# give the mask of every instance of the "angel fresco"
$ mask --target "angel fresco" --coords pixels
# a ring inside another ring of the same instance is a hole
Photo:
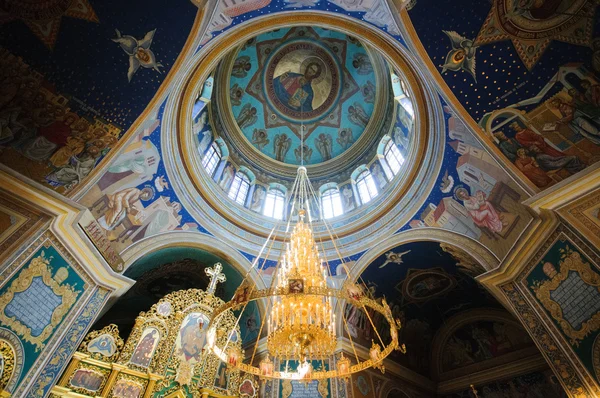
[[[267,133],[265,129],[256,129],[256,127],[253,131],[252,138],[252,142],[258,149],[262,151],[262,150],[270,141],[268,137]]]
[[[276,160],[283,162],[290,148],[292,139],[285,134],[276,134],[273,142],[275,155]]]
[[[358,74],[363,75],[367,75],[373,72],[373,68],[370,60],[367,54],[359,53],[355,53],[353,57],[352,65],[356,69]]]
[[[375,88],[374,84],[370,81],[366,81],[368,82],[361,87],[361,92],[364,98],[365,102],[370,103],[374,103],[375,97]]]
[[[295,149],[294,150],[294,154],[296,158],[297,162],[301,162],[301,161],[303,157],[304,162],[308,162],[312,156],[313,150],[312,148],[305,144],[301,145],[303,146],[299,146]]]
[[[308,112],[313,110],[313,104],[314,92],[312,86],[313,80],[318,78],[322,73],[322,66],[316,62],[311,62],[306,67],[303,73],[297,73],[288,71],[277,77],[273,80],[273,85],[277,98],[284,104],[293,109]]]
[[[129,68],[127,74],[128,81],[131,82],[132,77],[140,67],[153,69],[158,72],[161,73],[160,67],[164,67],[162,64],[156,61],[155,55],[150,49],[156,29],[147,32],[143,39],[139,40],[129,35],[121,35],[120,31],[116,29],[117,37],[111,41],[118,43],[122,49],[129,57]]]
[[[249,56],[241,56],[235,60],[232,70],[232,76],[239,78],[245,78],[252,67]]]
[[[231,87],[230,91],[230,95],[231,105],[233,106],[237,106],[241,105],[241,99],[244,93],[244,90],[236,83]]]
[[[442,74],[448,70],[453,71],[457,71],[462,70],[468,72],[476,82],[475,65],[476,67],[475,57],[478,46],[474,46],[473,40],[467,39],[454,31],[443,31],[450,39],[452,48],[448,53],[444,64],[442,68]]]
[[[244,105],[236,119],[236,121],[241,130],[252,125],[258,120],[257,116],[257,109],[248,103]]]
[[[338,137],[337,135],[336,141],[342,148],[347,149],[354,143],[354,139],[352,134],[352,130],[349,128],[343,128],[345,129],[340,129],[338,132]]]
[[[333,140],[331,135],[322,133],[316,138],[315,143],[316,147],[319,152],[324,160],[330,160],[332,157],[332,152]]]
[[[369,120],[369,117],[360,103],[355,102],[353,105],[349,106],[348,111],[348,116],[350,121],[354,124],[361,127],[366,128]]]

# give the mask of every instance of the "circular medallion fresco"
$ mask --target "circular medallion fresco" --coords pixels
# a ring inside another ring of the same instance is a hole
[[[267,63],[263,80],[266,97],[270,106],[282,117],[298,122],[315,121],[327,114],[341,94],[341,75],[337,63],[328,49],[314,42],[299,40],[284,45],[276,51]]]
[[[384,59],[374,55],[358,40],[336,31],[314,27],[295,27],[264,33],[250,40],[237,51],[227,64],[229,90],[220,91],[221,95],[229,95],[227,102],[231,107],[230,120],[236,124],[249,144],[264,156],[283,163],[313,165],[328,161],[349,150],[374,123],[370,123],[372,117],[385,111],[382,98],[385,92],[378,94],[377,76],[383,76],[385,69]]]
[[[442,270],[426,270],[420,271],[410,272],[403,285],[403,294],[409,301],[416,302],[425,301],[442,294],[453,288],[456,284],[454,278]]]

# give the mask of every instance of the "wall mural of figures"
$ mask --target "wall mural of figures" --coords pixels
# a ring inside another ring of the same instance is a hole
[[[472,364],[496,358],[519,349],[532,346],[532,341],[524,330],[515,326],[498,321],[477,321],[462,326],[453,332],[446,341],[441,349],[442,356],[441,371],[445,372],[463,367]]]
[[[446,113],[448,137],[444,161],[445,174],[438,176],[439,190],[430,194],[429,201],[420,212],[419,217],[409,223],[410,228],[433,227],[449,229],[477,240],[501,258],[505,255],[518,238],[531,219],[525,207],[519,203],[527,196],[482,146],[464,124],[454,114]]]
[[[114,248],[119,252],[132,243],[161,232],[176,230],[196,230],[198,226],[182,207],[177,197],[172,190],[160,155],[160,120],[151,119],[142,126],[137,134],[110,164],[99,180],[80,198],[80,203],[88,207]]]
[[[539,397],[552,398],[566,398],[567,396],[560,383],[550,370],[531,373],[508,379],[474,386],[479,397],[484,398],[501,397],[537,398]],[[450,394],[443,395],[443,398],[473,398],[474,395],[471,389]]]
[[[80,0],[61,2],[46,0],[30,4],[17,0],[1,7],[2,19],[0,23],[0,63],[0,161],[4,164],[37,182],[51,186],[60,193],[67,193],[86,178],[106,153],[115,147],[120,137],[144,110],[155,94],[183,47],[196,15],[197,7],[190,3],[182,3],[166,9],[158,2],[146,2],[134,1],[122,4],[95,2]],[[140,27],[140,12],[144,15],[144,27]],[[170,23],[175,18],[178,24]]]
[[[94,110],[84,108],[74,99],[68,95],[57,92],[56,88],[40,73],[34,70],[21,59],[5,49],[0,48],[0,78],[5,82],[0,90],[0,161],[37,182],[41,182],[55,187],[61,192],[65,192],[81,182],[97,164],[98,160],[115,146],[123,127],[94,115]]]
[[[584,169],[600,159],[600,86],[596,77],[583,66],[567,66],[559,67],[557,75],[536,95],[522,107],[514,107],[498,110],[484,116],[481,121],[482,125],[508,160],[514,164],[531,182],[541,189],[546,188]]]
[[[496,144],[509,162],[514,164],[535,187],[543,190],[584,169],[600,159],[600,126],[598,96],[599,87],[598,39],[594,37],[600,24],[596,14],[597,3],[589,0],[532,2],[516,2],[507,0],[473,3],[463,0],[444,0],[440,3],[427,0],[422,0],[410,10],[410,17],[419,39],[448,86],[473,119],[481,125],[492,142]],[[470,15],[468,19],[451,10],[469,8]]]
[[[450,317],[461,316],[472,310],[481,309],[497,311],[503,307],[472,278],[484,272],[483,268],[472,261],[467,261],[465,255],[434,242],[414,242],[398,246],[383,253],[368,265],[360,276],[366,285],[366,293],[373,297],[386,297],[394,317],[401,320],[402,324],[399,337],[406,345],[407,354],[391,353],[393,359],[408,368],[427,377],[431,377],[432,344],[435,335]],[[369,347],[372,339],[376,342],[378,338],[371,325],[371,319],[384,341],[387,337],[383,321],[378,314],[367,314],[355,307],[347,306],[344,313],[347,325],[344,333],[352,338],[354,342]]]

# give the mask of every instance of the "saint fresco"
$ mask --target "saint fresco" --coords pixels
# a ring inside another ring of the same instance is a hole
[[[231,61],[230,92],[233,117],[246,138],[260,153],[278,161],[293,164],[314,164],[333,159],[351,147],[353,142],[359,139],[376,107],[382,107],[376,74],[377,66],[381,64],[381,59],[371,60],[372,56],[358,41],[349,39],[346,35],[319,28],[297,27],[260,35],[241,49],[235,61]],[[354,111],[356,124],[349,120],[345,115],[350,107]],[[353,62],[358,54],[363,61],[355,67]],[[243,63],[244,74],[239,72]],[[354,103],[362,103],[358,109]],[[302,120],[303,132],[299,130]],[[303,136],[305,145],[300,145]],[[361,87],[367,88],[363,93]]]
[[[145,329],[139,342],[135,349],[131,358],[130,363],[146,368],[150,365],[152,358],[160,337],[160,334],[158,330],[154,328]]]
[[[311,119],[321,116],[323,112],[329,109],[333,102],[339,94],[339,70],[329,51],[311,42],[300,41],[290,43],[280,48],[268,64],[265,79],[267,98],[278,112],[284,116],[296,119]]]
[[[192,362],[199,362],[206,340],[206,332],[209,322],[208,318],[204,314],[198,313],[192,313],[187,315],[182,323],[176,342],[176,350],[175,352],[181,361]]]

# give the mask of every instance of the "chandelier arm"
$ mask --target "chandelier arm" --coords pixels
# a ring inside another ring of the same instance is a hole
[[[360,361],[358,357],[354,343],[352,339],[352,335],[351,335],[347,322],[345,314],[345,309],[343,309],[342,312],[342,317],[344,325],[348,334],[348,335],[355,358],[358,364]]]
[[[342,256],[340,251],[335,241],[340,239],[332,230],[328,221],[323,217],[321,221],[322,221],[327,231],[335,250],[337,255],[340,260],[342,265],[349,278],[350,272],[348,268],[345,263],[344,257]],[[316,193],[311,185],[310,190],[311,188],[312,195],[316,197]],[[322,214],[322,206],[318,205]]]
[[[258,264],[258,260],[262,254],[266,245],[270,240],[271,244],[268,249],[266,258],[264,259],[263,264],[264,265],[269,255],[274,244],[274,239],[270,239],[276,228],[278,228],[280,224],[279,220],[273,228],[269,236],[261,248],[261,249],[252,266],[248,271],[241,283],[248,279],[251,270],[254,266]],[[234,327],[235,328],[238,326],[242,316],[246,308],[248,303],[245,303],[244,308],[242,308],[239,315],[236,320]],[[223,350],[226,351],[230,342],[231,338],[231,334],[228,334],[227,340]],[[255,285],[254,282],[251,286],[250,294],[252,294],[255,289]],[[260,333],[257,337],[260,338]],[[259,270],[259,273],[263,270]],[[235,298],[235,291],[234,296]]]
[[[362,307],[366,314],[368,319],[369,319],[370,323],[374,330],[378,338],[380,343],[381,343],[382,347],[385,346],[381,337],[370,316],[369,313],[365,307],[364,302],[362,306]]]
[[[260,341],[260,336],[262,335],[262,331],[267,317],[268,311],[267,309],[273,301],[273,298],[269,295],[267,307],[265,309],[259,332],[257,336],[257,340],[254,346],[253,352],[251,358],[250,363],[253,363],[256,352],[258,345],[258,341]],[[271,278],[270,289],[274,288],[276,277]],[[274,239],[270,246],[266,257],[268,258],[270,254],[274,244]],[[277,272],[277,265],[275,270]],[[277,262],[280,264],[280,261]],[[275,271],[275,275],[277,274]]]

